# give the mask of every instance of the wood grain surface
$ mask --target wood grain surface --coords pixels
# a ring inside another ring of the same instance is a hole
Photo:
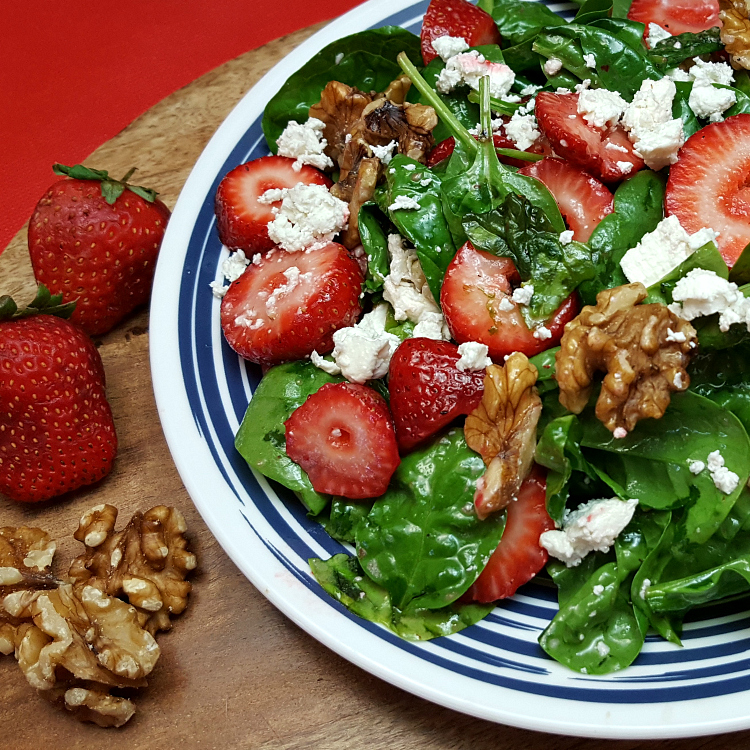
[[[750,732],[707,738],[665,742],[583,740],[525,731],[478,720],[429,703],[379,680],[335,655],[283,616],[243,577],[216,542],[197,513],[175,469],[159,424],[151,385],[148,355],[148,311],[142,309],[98,341],[107,375],[107,389],[121,445],[113,472],[97,486],[73,493],[61,502],[30,506],[17,505],[0,496],[0,525],[39,525],[58,540],[57,571],[64,571],[80,545],[71,539],[83,510],[104,501],[118,506],[122,522],[136,510],[162,503],[178,506],[186,515],[191,543],[200,560],[189,607],[170,633],[159,635],[162,656],[145,689],[136,697],[137,713],[122,729],[104,729],[81,723],[39,697],[27,683],[12,657],[0,657],[0,747],[16,750],[99,748],[137,750],[186,748],[247,748],[269,750],[436,749],[507,750],[622,748],[725,749],[750,746]],[[243,94],[277,61],[315,31],[318,26],[285,37],[227,63],[164,100],[91,155],[86,163],[118,175],[138,165],[137,183],[156,188],[170,208],[207,140]],[[11,293],[23,302],[33,296],[34,282],[28,258],[25,227],[0,256],[0,293]]]

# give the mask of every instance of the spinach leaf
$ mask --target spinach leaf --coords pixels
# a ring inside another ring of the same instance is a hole
[[[625,18],[608,18],[595,21],[593,25],[610,32],[637,52],[642,53],[644,49],[643,36],[645,28],[644,24],[637,22],[631,21]]]
[[[632,0],[614,0],[613,4],[612,17],[620,19],[626,19],[629,10],[632,2]]]
[[[482,458],[467,447],[461,430],[453,429],[439,437],[432,445],[404,456],[385,495],[376,500],[368,517],[359,524],[356,533],[358,559],[367,575],[388,590],[393,605],[403,611],[407,606],[436,609],[453,602],[464,593],[475,580],[499,542],[506,521],[502,513],[483,521],[478,520],[473,508],[473,498],[477,479],[485,472]]]
[[[414,247],[435,300],[440,299],[440,289],[445,272],[456,251],[448,225],[442,211],[441,178],[422,164],[404,155],[396,155],[387,166],[385,183],[378,187],[375,194],[375,200],[383,212],[387,214],[402,236],[408,239]],[[420,209],[390,209],[399,197],[409,198],[419,203]]]
[[[683,123],[683,132],[686,139],[702,128],[701,124],[689,105],[689,98],[693,84],[690,82],[683,82],[675,81],[676,93],[673,100],[672,111],[673,117],[682,119]]]
[[[336,540],[354,544],[356,529],[361,520],[365,518],[370,511],[371,505],[366,502],[349,500],[345,498],[334,497],[331,501],[327,514],[323,514],[317,519],[329,535]]]
[[[565,20],[555,13],[542,3],[530,2],[526,0],[496,0],[491,14],[497,26],[502,38],[507,46],[516,46],[534,37],[545,27],[553,27],[566,24]]]
[[[704,542],[709,539],[730,512],[750,474],[750,440],[741,422],[731,413],[708,399],[689,391],[672,394],[670,405],[662,418],[641,420],[625,438],[616,439],[595,416],[589,407],[581,414],[583,455],[607,484],[623,499],[637,498],[642,507],[660,509],[688,506],[685,522],[685,536],[691,542]],[[706,461],[708,454],[718,449],[730,470],[738,474],[740,482],[734,492],[726,494],[716,487],[707,469],[694,476],[687,467],[688,460]]]
[[[635,247],[645,234],[654,230],[663,217],[663,206],[665,187],[665,178],[650,170],[642,170],[621,184],[614,195],[614,212],[604,217],[593,231],[588,244],[593,253],[596,270],[595,278],[580,285],[579,290],[583,304],[596,304],[596,293],[628,282],[620,268],[620,261],[628,249]]]
[[[305,471],[288,457],[285,450],[284,423],[295,409],[302,405],[308,397],[326,383],[341,382],[344,378],[331,376],[308,361],[298,361],[274,367],[266,373],[252,397],[235,439],[235,447],[251,467],[263,475],[294,491],[314,515],[320,513],[329,502],[329,497],[315,492]]]
[[[376,29],[356,33],[333,42],[314,56],[287,80],[265,107],[262,126],[269,148],[276,153],[276,140],[291,119],[302,123],[307,120],[310,106],[318,102],[325,86],[333,79],[365,91],[383,91],[401,72],[395,60],[399,52],[406,51],[411,57],[420,55],[420,38],[398,26],[387,26]]]
[[[729,273],[729,280],[740,285],[750,283],[750,244],[744,248],[744,249],[731,269]]]
[[[367,620],[384,625],[401,637],[410,640],[427,640],[440,636],[456,633],[484,618],[494,608],[494,604],[455,603],[439,609],[425,609],[413,606],[400,610],[393,606],[388,591],[365,576],[357,559],[342,553],[324,561],[314,558],[309,560],[312,571],[321,586],[334,598],[355,614]]]
[[[522,196],[511,193],[505,199],[503,203],[493,210],[483,214],[466,216],[463,221],[464,232],[476,247],[499,256],[512,258],[523,281],[533,280],[535,291],[529,307],[530,315],[534,320],[547,320],[580,283],[594,277],[596,271],[592,255],[588,247],[575,241],[563,246],[558,233],[545,213]]]
[[[612,0],[586,0],[579,9],[572,23],[582,25],[589,24],[609,17],[613,6]]]
[[[374,203],[366,203],[360,209],[358,219],[359,230],[361,242],[368,259],[365,287],[369,292],[375,292],[382,288],[385,277],[389,272],[389,256],[387,236],[388,222]]]
[[[695,57],[712,53],[724,49],[720,39],[720,27],[714,27],[698,33],[687,32],[661,40],[650,50],[649,55],[653,63],[664,70],[674,68],[684,61]]]

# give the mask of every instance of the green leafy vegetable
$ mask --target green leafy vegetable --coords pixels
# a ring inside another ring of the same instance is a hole
[[[375,292],[382,288],[385,277],[389,272],[389,255],[387,238],[386,219],[374,203],[366,203],[359,209],[358,224],[361,242],[368,260],[368,266],[366,275],[365,286],[368,291]]]
[[[649,56],[654,64],[665,70],[676,67],[685,60],[722,50],[723,46],[719,37],[720,31],[717,26],[698,33],[687,32],[661,40],[649,51]]]

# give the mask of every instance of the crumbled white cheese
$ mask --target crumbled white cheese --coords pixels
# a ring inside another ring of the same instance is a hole
[[[666,342],[670,342],[683,343],[686,341],[686,335],[682,332],[676,332],[669,328],[667,330]]]
[[[529,305],[534,293],[534,285],[526,283],[514,290],[512,294],[512,300],[519,305]]]
[[[229,287],[224,285],[222,281],[213,280],[215,281],[210,282],[209,285],[212,291],[213,296],[218,299],[222,299],[225,295],[229,288]]]
[[[622,125],[629,133],[629,137],[637,152],[649,168],[658,170],[677,161],[677,153],[685,141],[681,118],[672,118],[672,104],[676,91],[675,83],[667,77],[655,81],[648,79],[643,81],[639,90],[625,110],[622,120]]]
[[[734,74],[733,70],[729,64],[721,62],[717,63],[703,61],[700,57],[693,58],[693,65],[688,72],[691,79],[697,82],[703,82],[714,83],[724,85],[731,85],[734,79]]]
[[[446,340],[446,325],[444,317],[441,313],[431,312],[423,312],[419,321],[415,326],[413,332],[413,337],[429,338],[435,340]]]
[[[477,91],[479,90],[479,81],[484,76],[489,76],[490,96],[501,100],[507,96],[515,80],[515,74],[510,67],[502,63],[496,63],[489,61],[479,52],[473,50],[455,55],[449,59],[444,70],[440,73],[436,82],[436,88],[440,93],[448,94],[457,86],[462,83]]]
[[[706,464],[702,461],[689,459],[687,463],[688,463],[688,468],[691,473],[695,475],[699,474],[706,468]]]
[[[456,364],[457,369],[461,371],[478,371],[484,369],[492,364],[492,360],[488,357],[488,346],[481,343],[469,341],[459,345],[458,350],[460,357]]]
[[[448,62],[453,57],[469,49],[469,45],[464,37],[455,37],[446,35],[435,39],[432,42],[433,49],[441,57],[444,62]]]
[[[569,244],[573,241],[574,234],[574,230],[564,230],[559,236],[559,240],[562,245],[565,246]]]
[[[717,122],[723,120],[723,113],[736,103],[736,95],[731,89],[715,87],[713,83],[703,80],[696,80],[693,85],[689,96],[688,105],[697,117],[707,119],[711,122]]]
[[[543,325],[541,325],[534,329],[533,333],[533,337],[541,341],[547,340],[552,338],[552,333],[550,329]]]
[[[729,470],[725,465],[725,461],[719,450],[709,453],[707,460],[707,466],[713,482],[717,489],[726,494],[731,494],[737,487],[739,483],[739,477],[736,473]]]
[[[606,143],[605,148],[616,151],[624,153],[628,153],[628,149],[625,147],[610,141]]]
[[[283,275],[287,281],[274,288],[265,301],[266,311],[269,319],[274,320],[278,312],[277,307],[278,301],[292,292],[301,284],[309,281],[313,277],[311,272],[301,274],[299,268],[295,266],[291,266],[283,271]]]
[[[389,164],[393,156],[394,152],[398,147],[397,141],[393,140],[383,146],[371,145],[370,147],[374,157],[376,157],[385,165]]]
[[[656,23],[648,23],[648,35],[646,40],[649,48],[653,49],[657,43],[666,39],[671,38],[672,34]]]
[[[555,57],[551,57],[546,60],[543,66],[544,73],[549,77],[553,77],[559,73],[563,66],[563,64],[561,60]]]
[[[514,311],[515,307],[511,301],[507,297],[503,296],[500,301],[498,306],[500,311],[505,312],[509,312]]]
[[[314,349],[310,356],[312,363],[317,367],[331,375],[339,375],[342,371],[335,361],[332,362],[326,359],[315,350]]]
[[[617,427],[613,432],[613,437],[616,439],[623,439],[628,436],[628,431],[622,427]]]
[[[323,121],[312,117],[302,124],[295,121],[290,121],[277,140],[278,155],[296,159],[293,165],[294,171],[300,171],[304,164],[308,164],[322,170],[333,166],[333,161],[323,152],[327,145],[327,140],[322,136],[326,125]]]
[[[250,262],[241,249],[234,252],[230,252],[230,255],[222,261],[221,268],[222,275],[231,283],[239,278],[244,272]],[[214,296],[222,299],[229,287],[223,285],[222,281],[214,281],[209,284]]]
[[[274,209],[276,216],[268,225],[269,238],[284,249],[291,252],[300,251],[315,244],[332,240],[335,235],[346,227],[349,217],[349,205],[333,196],[324,185],[307,185],[300,183],[292,188],[274,189],[266,191],[258,201],[265,203],[271,203],[281,200],[281,206]]]
[[[647,287],[656,283],[687,259],[696,250],[717,237],[716,233],[706,227],[690,236],[674,214],[661,221],[653,231],[645,235],[637,245],[626,252],[620,263],[622,269],[629,282],[641,282]]]
[[[544,87],[538,85],[532,84],[527,84],[522,88],[520,92],[521,96],[533,96]]]
[[[587,554],[593,551],[606,552],[612,545],[617,537],[630,521],[638,504],[638,500],[632,499],[624,501],[617,498],[592,500],[573,511],[565,510],[562,529],[544,532],[540,537],[539,543],[554,557],[566,563],[567,567],[577,566]]]
[[[617,161],[616,163],[618,168],[623,175],[627,175],[632,171],[633,167],[633,163],[625,161]]]
[[[689,321],[695,318],[719,313],[719,326],[721,331],[726,332],[734,323],[745,323],[750,331],[750,302],[739,290],[737,285],[722,278],[712,271],[698,268],[692,270],[677,282],[672,292],[674,302],[668,307],[678,316]]]
[[[439,321],[443,339],[448,340],[450,335],[439,308],[435,302],[415,250],[405,246],[403,238],[396,233],[388,236],[388,246],[390,257],[389,274],[385,277],[383,289],[383,298],[392,305],[396,321],[407,320],[414,322],[418,326],[424,321],[419,334],[415,328],[415,335],[424,335],[424,331],[432,332]],[[436,338],[433,334],[428,338]]]
[[[673,81],[678,82],[689,82],[693,80],[692,76],[686,71],[681,68],[675,68],[666,71],[666,76]]]
[[[398,195],[392,204],[388,206],[388,210],[417,210],[421,208],[419,202],[413,198],[403,195]]]
[[[505,126],[505,132],[507,136],[516,146],[519,150],[524,151],[528,149],[540,138],[541,134],[538,128],[536,118],[534,114],[523,114],[519,111],[514,113],[509,121]]]
[[[580,91],[576,110],[581,114],[588,124],[601,129],[613,127],[619,122],[628,104],[618,93],[603,88],[595,89],[584,88]]]
[[[596,68],[596,60],[594,54],[584,54],[583,57],[585,65],[589,68],[594,69]]]

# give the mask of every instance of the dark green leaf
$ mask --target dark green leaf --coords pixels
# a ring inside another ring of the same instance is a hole
[[[365,286],[368,291],[376,291],[382,288],[385,277],[389,272],[389,257],[387,237],[387,220],[374,203],[366,203],[360,209],[358,219],[358,225],[361,242],[368,259],[368,267],[366,277]]]
[[[742,252],[737,260],[729,272],[729,280],[740,285],[750,283],[750,243]]]
[[[505,45],[511,47],[522,43],[534,38],[543,27],[552,27],[565,24],[565,20],[551,10],[541,2],[527,2],[527,0],[495,0],[492,14]]]

